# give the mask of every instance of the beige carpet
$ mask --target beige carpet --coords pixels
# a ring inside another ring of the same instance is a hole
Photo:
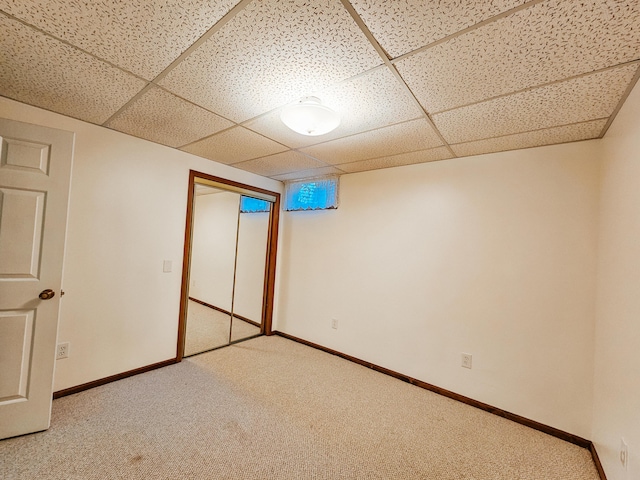
[[[188,303],[185,348],[184,356],[189,356],[229,344],[230,316],[216,310],[193,301],[189,299]],[[260,334],[260,329],[254,325],[234,317],[233,321],[231,341],[234,341]]]
[[[427,391],[347,361],[279,337],[261,337],[190,358],[181,363],[53,401],[52,427],[49,431],[0,442],[0,479],[362,479],[505,480],[528,479],[551,480],[598,480],[598,476],[588,451],[550,436]]]

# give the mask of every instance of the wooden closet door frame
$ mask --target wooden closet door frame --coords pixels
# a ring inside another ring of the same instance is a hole
[[[186,328],[186,320],[188,301],[192,235],[195,192],[195,186],[197,179],[216,183],[218,188],[223,188],[227,186],[229,191],[241,193],[245,190],[247,194],[256,193],[274,197],[270,211],[265,264],[265,273],[263,293],[261,328],[260,333],[269,336],[273,334],[272,329],[277,248],[280,202],[280,193],[248,185],[196,171],[190,169],[185,228],[180,309],[178,327],[178,340],[176,361],[180,362],[184,355]]]

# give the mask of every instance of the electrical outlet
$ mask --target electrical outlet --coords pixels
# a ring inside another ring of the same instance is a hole
[[[338,329],[338,319],[334,318],[332,318],[332,320],[331,325],[333,329]]]
[[[471,369],[472,367],[472,355],[470,354],[462,353],[462,361],[461,366],[465,368]]]
[[[620,453],[619,455],[620,461],[625,469],[627,468],[628,462],[628,447],[624,439],[622,437],[621,439]]]
[[[69,356],[70,343],[68,342],[63,342],[65,343],[60,343],[57,345],[56,360],[66,358]]]

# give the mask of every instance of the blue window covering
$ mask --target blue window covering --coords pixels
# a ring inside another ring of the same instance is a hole
[[[337,178],[331,178],[327,179],[319,179],[307,181],[294,182],[287,184],[285,209],[289,211],[327,209],[337,208]]]
[[[246,196],[241,196],[240,205],[240,212],[243,213],[270,212],[270,206],[268,201]]]

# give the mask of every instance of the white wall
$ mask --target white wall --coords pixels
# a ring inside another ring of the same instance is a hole
[[[236,245],[240,199],[240,194],[231,192],[224,192],[213,194],[196,196],[194,216],[190,274],[190,285],[189,296],[223,309],[227,311],[231,311],[234,280],[234,269],[236,253]]]
[[[640,91],[636,87],[604,140],[532,149],[342,176],[341,205],[337,211],[284,213],[281,236],[275,328],[324,345],[593,440],[611,480],[635,479],[640,471],[640,375],[637,348],[640,343],[640,297],[636,292],[640,274],[640,188]],[[67,250],[59,340],[71,342],[71,357],[56,363],[55,391],[174,357],[175,353],[188,172],[189,168],[280,192],[280,183],[145,141],[0,97],[0,116],[76,132]],[[630,466],[626,476],[617,463],[621,436],[629,442]],[[466,370],[459,367],[461,351],[474,354],[474,369]],[[173,273],[162,274],[162,260],[173,260]],[[339,318],[339,330],[331,330],[331,317]],[[596,309],[596,265],[598,269]]]
[[[341,176],[340,207],[334,211],[284,213],[284,224],[277,329],[586,438],[591,436],[598,180],[598,142],[591,141],[452,160]],[[461,351],[473,354],[473,370],[461,368]],[[331,318],[338,318],[339,329],[331,329]]]
[[[62,302],[58,339],[71,343],[69,358],[57,361],[54,389],[59,390],[175,357],[176,349],[183,246],[189,169],[196,170],[275,191],[283,191],[281,183],[143,140],[0,97],[0,117],[77,132],[76,139],[68,225],[68,237],[63,284],[66,294]],[[161,273],[164,259],[173,260],[173,273]]]
[[[640,479],[640,87],[636,86],[603,140],[604,158],[602,169],[602,181],[599,241],[598,282],[595,364],[593,439],[609,480]],[[624,471],[618,459],[622,437],[627,441],[629,450],[629,471]]]

